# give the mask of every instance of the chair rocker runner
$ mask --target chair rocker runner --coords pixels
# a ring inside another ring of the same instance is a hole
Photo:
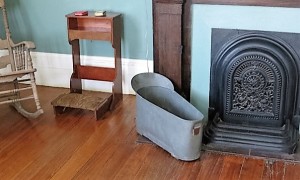
[[[4,28],[5,28],[6,39],[0,39],[0,45],[1,55],[6,54],[0,57],[0,105],[5,104],[10,104],[22,115],[27,118],[36,118],[43,113],[39,100],[36,86],[34,73],[36,70],[33,66],[31,57],[30,52],[31,49],[35,48],[34,42],[24,41],[16,44],[11,40],[11,36],[8,23],[4,0],[0,0],[0,7],[2,11]],[[35,112],[30,112],[24,109],[21,102],[30,99],[34,99],[36,107]],[[33,92],[28,95],[28,93],[30,89]]]

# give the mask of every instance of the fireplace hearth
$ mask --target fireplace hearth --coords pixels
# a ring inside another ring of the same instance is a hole
[[[205,148],[215,150],[235,152],[257,155],[272,155],[293,154],[296,150],[299,137],[299,106],[300,94],[299,89],[300,81],[299,77],[300,71],[300,34],[293,33],[223,29],[212,29],[212,44],[211,75],[209,98],[209,112],[208,123],[205,129],[204,138]]]

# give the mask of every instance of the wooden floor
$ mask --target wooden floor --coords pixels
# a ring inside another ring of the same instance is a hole
[[[57,95],[69,91],[66,89],[43,87],[38,88],[41,103],[45,113],[36,120],[28,120],[22,117],[7,105],[0,105],[0,179],[36,179],[40,180],[47,179],[57,179],[61,180],[76,179],[147,179],[151,180],[160,179],[198,179],[209,180],[224,179],[228,180],[243,179],[253,180],[258,179],[283,179],[287,180],[300,179],[300,164],[289,162],[271,160],[208,152],[203,152],[199,160],[192,162],[185,162],[174,159],[170,154],[153,144],[137,143],[137,136],[135,128],[135,96],[126,95],[120,105],[112,112],[106,114],[103,120],[95,121],[93,113],[89,111],[77,110],[71,111],[62,115],[55,117],[50,103]],[[28,108],[33,104],[27,103]]]

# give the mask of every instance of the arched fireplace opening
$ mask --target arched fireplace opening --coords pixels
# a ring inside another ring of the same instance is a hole
[[[299,137],[299,109],[300,95],[299,91],[300,77],[300,34],[292,33],[240,30],[222,29],[212,29],[212,44],[211,75],[209,99],[209,118],[208,123],[205,129],[204,140],[207,149],[238,152],[249,154],[250,152],[255,155],[275,155],[284,153],[291,154],[295,152]]]

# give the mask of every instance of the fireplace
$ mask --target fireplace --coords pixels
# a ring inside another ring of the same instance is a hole
[[[209,106],[210,86],[210,69],[211,59],[210,55],[211,51],[211,28],[237,29],[267,31],[288,32],[300,33],[300,28],[296,21],[296,17],[300,17],[299,9],[300,5],[300,0],[242,0],[177,0],[173,1],[167,0],[153,0],[153,14],[154,60],[155,66],[154,71],[163,74],[171,79],[179,85],[180,93],[186,98],[205,115],[205,119],[208,120],[208,115],[207,110]],[[294,115],[288,115],[293,118],[291,121],[293,127],[297,127],[297,110],[293,110]],[[273,109],[269,109],[263,112],[268,118]],[[239,124],[243,124],[242,120],[234,119]],[[294,149],[292,144],[291,150],[282,150],[282,152],[291,151]],[[227,22],[231,17],[235,18],[232,22]],[[210,118],[214,112],[210,108]],[[276,112],[284,111],[280,107]],[[253,117],[251,123],[258,118]],[[284,123],[290,121],[280,120]],[[170,28],[170,22],[172,22],[172,28]],[[296,135],[291,137],[297,139]],[[266,101],[272,104],[273,101]],[[169,48],[161,48],[166,46]],[[257,120],[258,124],[261,121]],[[300,159],[299,155],[297,159]],[[294,157],[288,158],[293,159]]]
[[[300,34],[292,33],[282,33],[278,32],[229,29],[213,29],[212,33],[210,89],[209,98],[209,111],[208,124],[206,127],[204,135],[206,144],[206,148],[239,152],[259,154],[279,154],[286,153],[290,154],[295,152],[299,136],[298,132],[299,126],[299,110],[298,112],[300,94],[298,89],[299,85],[300,63],[300,40]]]
[[[300,27],[291,23],[299,9],[287,8],[255,7],[246,6],[195,5],[193,9],[192,58],[192,71],[191,102],[205,114],[209,107],[209,111],[206,115],[208,122],[204,138],[206,144],[203,148],[208,149],[239,153],[289,159],[294,159],[299,153],[287,155],[294,152],[298,139],[298,94],[299,78],[299,65]],[[233,88],[235,93],[227,94]],[[217,80],[215,84],[210,83],[215,79]],[[284,62],[280,59],[289,59]],[[282,79],[277,77],[289,77]],[[287,97],[282,101],[283,96]],[[216,76],[212,77],[214,72]],[[225,139],[229,137],[234,139]],[[262,129],[258,128],[263,125]]]

